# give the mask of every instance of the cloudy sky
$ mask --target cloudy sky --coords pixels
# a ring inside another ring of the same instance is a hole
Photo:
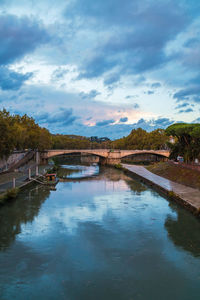
[[[13,113],[26,114],[34,117],[40,125],[46,127],[53,133],[79,134],[88,136],[95,135],[116,138],[126,135],[134,128],[140,127],[150,130],[160,127],[164,128],[176,121],[193,122],[200,121],[200,0],[61,0],[0,0],[0,105]]]

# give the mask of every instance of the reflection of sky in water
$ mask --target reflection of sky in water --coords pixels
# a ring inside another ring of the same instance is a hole
[[[62,225],[69,234],[76,234],[76,230],[81,223],[88,222],[92,222],[100,224],[104,227],[107,224],[103,221],[111,214],[113,219],[116,219],[121,228],[126,227],[133,223],[133,215],[134,217],[134,222],[142,217],[143,227],[152,222],[151,221],[151,215],[153,211],[154,218],[160,220],[162,215],[166,216],[166,211],[169,210],[167,201],[162,202],[159,198],[155,198],[152,193],[148,191],[133,198],[131,191],[124,192],[124,184],[116,182],[114,184],[109,182],[99,185],[104,189],[104,193],[97,195],[94,194],[98,189],[99,182],[94,181],[88,185],[88,182],[83,182],[79,185],[80,189],[76,190],[79,186],[73,187],[71,191],[67,190],[67,195],[65,192],[65,183],[59,183],[57,194],[52,193],[50,200],[52,203],[51,207],[45,203],[39,215],[32,224],[28,224],[24,225],[22,232],[17,238],[30,238],[27,234],[31,228],[31,240],[35,237],[42,236],[44,231],[41,231],[41,228],[45,228],[45,232],[49,231],[51,233],[52,228],[58,224]],[[122,189],[120,192],[120,185]]]
[[[174,210],[164,198],[137,183],[122,180],[114,181],[104,178],[96,177],[91,180],[76,182],[60,182],[57,186],[57,191],[52,191],[50,195],[42,205],[38,214],[33,221],[21,225],[21,230],[16,236],[16,240],[8,250],[0,253],[0,263],[3,262],[2,266],[3,282],[8,278],[3,296],[10,295],[6,299],[12,299],[17,295],[16,299],[68,299],[77,300],[87,299],[110,300],[127,299],[149,300],[162,299],[195,300],[199,299],[196,295],[200,292],[199,279],[200,260],[177,246],[169,238],[165,225],[166,219],[170,217],[174,222],[178,222],[179,209]],[[16,281],[25,282],[23,284],[16,286]],[[9,261],[9,266],[4,267],[5,261]],[[186,211],[186,219],[191,217]],[[17,290],[20,285],[22,294]],[[16,266],[13,270],[12,266]]]
[[[74,179],[79,178],[90,177],[98,174],[99,172],[99,166],[97,165],[83,166],[85,165],[61,165],[62,168],[66,168],[72,170],[79,170],[79,172],[75,172],[69,175],[67,175],[67,178],[72,178],[70,179],[76,178]]]

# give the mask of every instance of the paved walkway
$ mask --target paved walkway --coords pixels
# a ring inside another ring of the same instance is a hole
[[[144,167],[140,166],[126,164],[122,164],[123,167],[128,170],[140,176],[165,190],[169,192],[172,191],[180,198],[185,202],[192,206],[195,210],[199,210],[200,206],[200,191],[196,189],[180,184],[159,176],[149,171]]]
[[[10,172],[2,174],[0,174],[0,194],[5,192],[7,189],[11,189],[13,186],[13,178],[17,179],[15,183],[16,187],[20,187],[23,186],[28,178],[28,169],[23,170],[25,171],[19,172]],[[39,166],[39,174],[44,174],[46,168],[48,168],[48,166],[45,166],[41,165],[43,166]],[[31,175],[33,178],[36,174],[35,166],[30,166],[31,168]]]

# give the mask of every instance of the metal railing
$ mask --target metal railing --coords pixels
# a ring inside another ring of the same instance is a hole
[[[36,177],[41,174],[42,176],[46,171],[46,170],[44,166],[31,165],[26,168],[20,168],[22,169],[17,171],[19,172],[14,172],[8,173],[1,175],[0,180],[0,193],[4,193],[5,192],[9,189],[15,188],[19,188],[29,183],[31,179],[32,178]]]

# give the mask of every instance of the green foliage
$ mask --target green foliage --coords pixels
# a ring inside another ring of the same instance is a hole
[[[140,128],[131,131],[131,133],[126,137],[121,138],[116,140],[112,142],[112,147],[116,149],[135,150],[133,149],[143,150],[141,149],[149,150],[147,149],[157,150],[164,149],[166,148],[166,144],[169,139],[164,130],[162,129],[157,129],[151,132],[148,132]]]
[[[26,115],[21,116],[19,115],[12,115],[4,109],[0,113],[0,137],[1,135],[0,144],[0,158],[8,157],[13,150],[23,150],[28,148],[33,149],[37,149],[42,150],[50,148],[52,143],[52,139],[50,134],[48,130],[39,126],[39,125],[35,123],[34,119],[29,117]]]
[[[12,124],[12,120],[8,112],[4,109],[5,110],[0,111],[0,153],[0,158],[4,157],[8,157],[15,147],[16,136],[14,133],[14,129]]]
[[[200,158],[200,124],[194,124],[179,123],[169,126],[166,130],[166,134],[170,136],[176,137],[176,141],[173,145],[169,143],[169,147],[171,148],[171,158],[175,158],[179,155],[183,156],[185,161],[187,162],[192,161],[196,158]]]
[[[117,164],[116,164],[113,166],[117,169],[123,169],[122,165],[119,163]]]
[[[12,199],[16,198],[17,194],[18,194],[19,190],[18,188],[14,188],[7,190],[6,195],[6,199]]]
[[[90,140],[87,138],[79,136],[75,136],[63,135],[58,134],[56,135],[52,135],[52,144],[53,142],[52,148],[55,149],[88,149],[90,146]]]
[[[106,141],[101,143],[93,142],[90,141],[90,139],[82,136],[72,135],[67,135],[55,134],[57,135],[52,135],[52,148],[55,149],[96,149],[101,148],[99,149],[106,148],[110,148],[110,141]]]
[[[13,189],[9,189],[4,193],[0,195],[0,204],[4,204],[7,200],[11,200],[17,197],[18,193],[19,193],[19,189],[17,188],[11,188]]]
[[[4,193],[0,195],[0,205],[4,204],[5,202],[5,193]]]

